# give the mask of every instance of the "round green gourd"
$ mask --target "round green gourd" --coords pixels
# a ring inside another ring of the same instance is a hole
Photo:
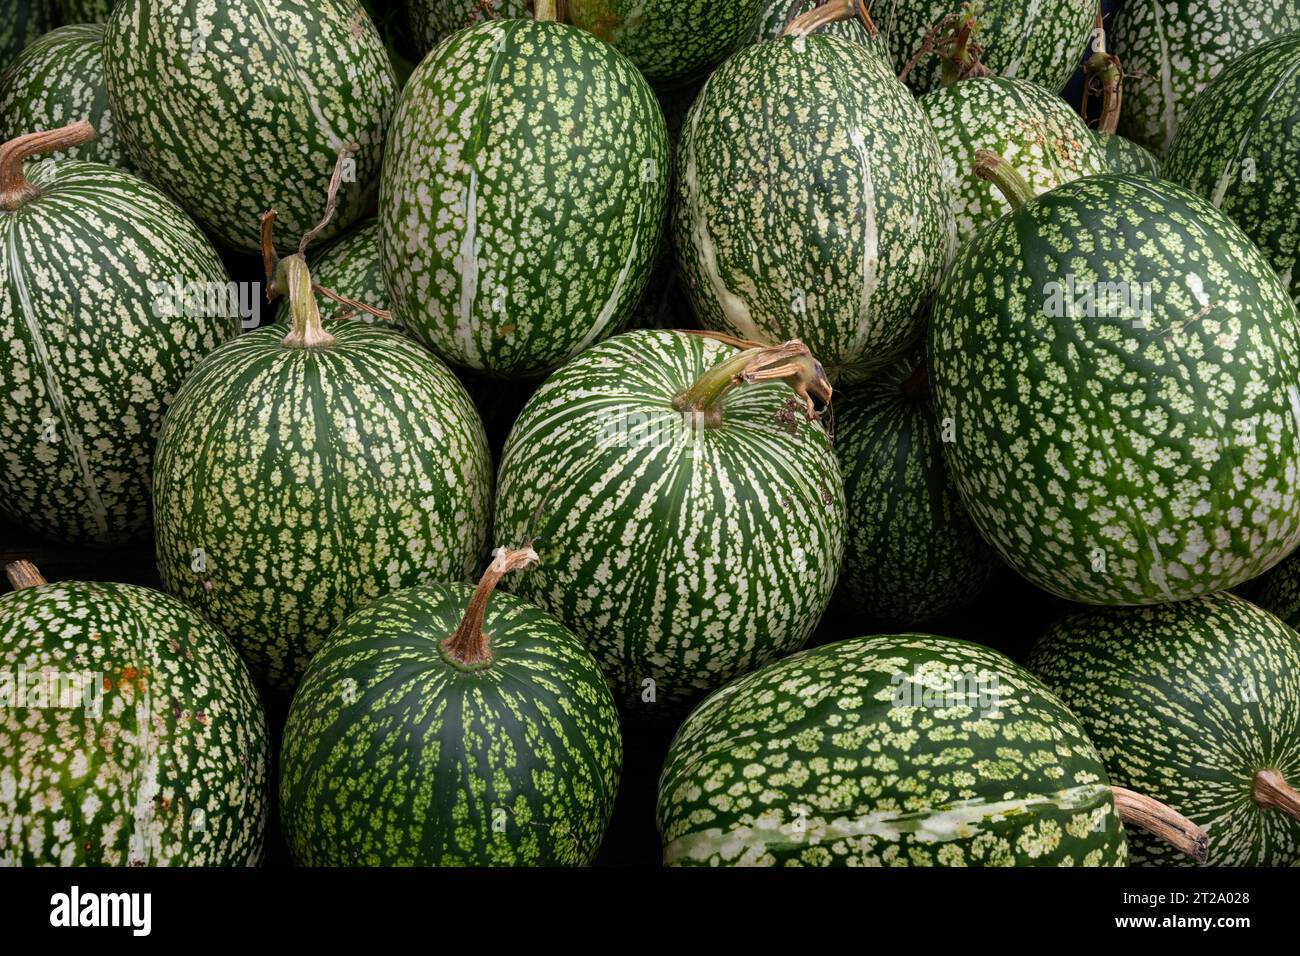
[[[425,58],[403,92],[386,152],[379,213],[384,275],[399,322],[447,361],[509,377],[536,376],[621,328],[642,296],[660,236],[669,183],[664,120],[651,90],[626,58],[587,32],[552,22],[508,20],[482,23],[451,36]]]
[[[122,170],[73,160],[50,160],[29,164],[23,180],[21,159],[55,149],[74,148],[94,134],[85,124],[15,140],[0,149],[0,392],[7,398],[0,427],[0,514],[25,528],[69,545],[120,546],[147,536],[150,528],[150,469],[155,441],[169,403],[198,360],[238,332],[239,320],[212,295],[201,308],[189,291],[226,293],[228,279],[221,261],[198,227],[160,191]]]
[[[923,356],[917,355],[899,361],[868,382],[836,393],[833,404],[835,452],[844,477],[848,519],[845,558],[835,599],[856,614],[893,626],[911,626],[942,615],[969,603],[985,588],[1001,563],[976,530],[961,503],[943,459],[943,436],[934,415]]]
[[[376,220],[367,220],[334,241],[320,254],[311,256],[312,276],[318,284],[353,301],[382,310],[389,310],[388,294],[383,282],[378,227]],[[393,324],[390,320],[379,320],[369,313],[320,295],[319,308],[323,322],[341,318],[357,318],[363,321],[382,321]],[[276,322],[289,319],[289,303],[285,300],[277,310]]]
[[[27,47],[0,76],[0,141],[6,141],[35,130],[53,129],[81,120],[88,120],[98,133],[94,140],[58,154],[59,158],[83,159],[133,171],[125,146],[119,139],[109,106],[103,71],[101,49],[106,28],[101,25],[87,23],[60,27],[46,34]]]
[[[673,739],[660,780],[657,813],[666,865],[739,866],[1014,866],[1122,866],[1126,859],[1125,833],[1119,817],[1135,801],[1175,820],[1167,809],[1111,787],[1098,753],[1070,711],[1034,677],[995,651],[961,641],[921,633],[857,638],[805,651],[738,679],[709,697],[690,716]],[[1199,834],[1189,833],[1182,843],[1203,853]]]
[[[1176,185],[1142,176],[1109,175],[1076,180],[1031,200],[987,229],[963,249],[935,300],[929,351],[937,415],[952,424],[956,440],[944,446],[955,482],[978,529],[1013,567],[1035,584],[1066,599],[1095,604],[1145,604],[1183,599],[1234,586],[1268,569],[1300,542],[1300,476],[1293,465],[1300,451],[1300,320],[1280,280],[1244,234],[1208,203]]]
[[[1069,615],[1050,629],[1031,652],[1028,665],[1070,707],[1101,752],[1112,780],[1171,805],[1209,832],[1211,847],[1208,863],[1227,866],[1294,866],[1300,863],[1300,793],[1287,783],[1300,781],[1300,635],[1270,614],[1226,592],[1188,601],[1151,607],[1082,610]],[[1135,864],[1188,864],[1187,858],[1141,833],[1129,844]]]
[[[18,562],[7,569],[15,591],[0,598],[0,817],[6,830],[0,844],[0,864],[20,866],[241,866],[260,863],[268,813],[270,748],[263,709],[244,664],[224,637],[187,606],[157,591],[125,584],[74,582],[45,583],[27,562]]]
[[[541,557],[540,565],[510,581],[511,591],[553,613],[589,643],[620,703],[652,721],[661,713],[668,716],[720,683],[805,644],[830,598],[844,547],[843,484],[826,434],[818,423],[806,420],[806,405],[786,384],[760,381],[733,388],[732,376],[782,367],[780,356],[765,364],[763,350],[740,351],[711,339],[679,332],[633,331],[595,346],[553,374],[531,398],[511,430],[501,461],[495,520],[496,540],[531,541]],[[825,382],[806,355],[793,379],[801,389]]]
[[[930,294],[949,255],[953,225],[942,180],[938,142],[910,93],[871,49],[833,36],[789,36],[748,47],[732,57],[709,78],[686,119],[677,151],[673,228],[680,273],[697,316],[706,327],[764,343],[799,337],[830,368],[868,372],[901,355],[923,331],[916,304]]]
[[[289,293],[295,314],[291,332],[278,325],[248,333],[209,356],[186,381],[164,423],[154,467],[158,565],[164,585],[224,630],[249,662],[255,676],[275,691],[291,692],[316,647],[351,611],[384,593],[423,581],[457,580],[472,572],[483,552],[488,518],[491,467],[482,426],[466,393],[444,365],[394,330],[352,319],[321,327],[304,261],[297,255],[281,261],[273,289]]]
[[[1036,195],[1079,177],[1110,171],[1102,149],[1074,110],[1063,99],[1028,81],[1005,77],[970,78],[926,93],[919,101],[930,122],[940,146],[959,243],[963,243],[1011,209],[1011,205],[991,183],[976,176],[975,152],[979,149],[992,150],[1016,168]]]
[[[1161,158],[1168,151],[1194,98],[1229,63],[1275,37],[1300,30],[1300,0],[1149,0],[1123,3],[1109,31],[1111,48],[1121,59],[1125,71],[1124,104],[1118,131]]]
[[[8,0],[0,9],[0,70],[4,69],[28,44],[58,24],[54,0]]]
[[[303,865],[548,866],[590,864],[612,812],[623,755],[617,711],[597,665],[581,642],[553,617],[509,595],[491,593],[500,576],[537,556],[530,550],[500,551],[476,590],[464,585],[419,586],[384,596],[350,617],[326,642],[312,662],[294,698],[285,730],[279,789],[286,836],[294,860]]]
[[[1262,249],[1287,286],[1294,301],[1300,302],[1300,218],[1295,197],[1300,187],[1300,150],[1294,129],[1300,120],[1300,33],[1272,41],[1233,61],[1190,105],[1164,165],[1164,176],[1203,196],[1234,220]]]
[[[274,207],[286,235],[300,235],[316,224],[322,211],[320,199],[340,150],[351,143],[360,147],[349,175],[345,175],[336,215],[322,237],[328,239],[365,214],[374,199],[385,136],[397,91],[390,62],[372,22],[358,0],[227,0],[221,3],[178,3],[171,0],[119,0],[109,21],[104,47],[104,63],[113,116],[136,164],[150,179],[168,191],[214,235],[232,247],[258,251],[261,214]]]

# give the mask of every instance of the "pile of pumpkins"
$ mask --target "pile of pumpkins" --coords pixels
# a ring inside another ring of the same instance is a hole
[[[1094,0],[772,0],[402,0],[227,0],[6,0],[0,27],[0,517],[68,548],[111,549],[152,539],[164,593],[124,583],[45,581],[30,563],[10,564],[0,626],[0,863],[251,865],[262,861],[272,811],[294,861],[308,865],[583,865],[594,859],[615,806],[626,728],[676,727],[657,792],[664,863],[676,865],[1300,865],[1300,635],[1300,261],[1300,0],[1159,0],[1100,10]],[[993,649],[923,630],[978,598],[1002,565],[1073,606],[1019,664]],[[251,298],[228,268],[257,255],[276,319],[244,331]],[[529,395],[496,455],[483,417],[510,388]],[[803,650],[831,601],[867,635]],[[1089,112],[1060,96],[1082,62]],[[266,710],[288,709],[281,739],[271,740]]]

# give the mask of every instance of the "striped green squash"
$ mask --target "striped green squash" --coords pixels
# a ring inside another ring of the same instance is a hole
[[[1285,782],[1300,782],[1300,635],[1270,614],[1230,594],[1224,593],[1153,607],[1081,610],[1056,623],[1030,653],[1029,666],[1071,708],[1100,750],[1112,781],[1164,801],[1203,827],[1210,835],[1209,864],[1229,866],[1294,866],[1300,863],[1300,793]],[[1130,843],[1134,862],[1145,864],[1187,864],[1187,858],[1142,833]]]
[[[966,79],[928,92],[919,101],[937,137],[944,163],[944,174],[956,223],[958,242],[963,243],[1011,209],[1011,205],[989,181],[976,176],[975,151],[981,149],[992,150],[1014,166],[1036,195],[1077,178],[1109,171],[1103,150],[1078,115],[1063,99],[1033,83],[1005,76]]]
[[[121,170],[73,160],[46,160],[26,168],[34,194],[0,188],[0,393],[8,397],[0,425],[0,511],[7,519],[40,534],[73,545],[118,546],[146,537],[150,526],[150,468],[154,446],[168,404],[200,358],[236,334],[240,325],[226,299],[228,278],[220,260],[199,228],[156,188]],[[21,164],[23,156],[78,145],[93,131],[66,131],[15,140],[0,149],[0,183]]]
[[[1108,170],[1115,173],[1125,173],[1145,175],[1156,177],[1160,176],[1160,162],[1148,149],[1123,136],[1095,131],[1090,131],[1105,152]]]
[[[764,343],[799,337],[830,368],[870,372],[902,354],[923,332],[916,305],[931,293],[948,258],[953,226],[942,178],[939,145],[912,96],[877,55],[861,45],[832,36],[789,36],[743,49],[712,74],[689,113],[677,151],[673,230],[679,269],[696,314],[706,327]]]
[[[843,484],[827,436],[819,424],[807,420],[803,399],[783,383],[760,381],[733,388],[731,378],[756,365],[755,349],[743,352],[708,338],[679,332],[638,330],[597,345],[552,375],[528,402],[510,434],[499,466],[495,539],[533,542],[542,562],[508,584],[515,593],[554,613],[590,645],[620,703],[651,719],[670,714],[732,677],[804,645],[828,602],[844,548]],[[824,381],[814,360],[802,363],[798,389],[819,388]]]
[[[164,585],[228,633],[259,679],[275,691],[292,691],[316,647],[352,610],[382,594],[420,582],[456,580],[473,571],[483,553],[488,518],[491,467],[482,426],[463,388],[440,362],[396,331],[357,320],[339,320],[322,330],[302,258],[296,255],[282,261],[274,289],[289,289],[295,317],[290,333],[278,325],[248,333],[211,354],[186,381],[164,423],[156,457],[154,490],[158,565]]]
[[[943,439],[931,405],[927,371],[920,354],[899,361],[869,381],[837,393],[834,402],[834,448],[844,477],[848,520],[845,557],[836,597],[838,602],[854,613],[891,626],[912,626],[964,606],[982,592],[1001,563],[979,535],[961,503],[943,459]]]
[[[666,864],[717,866],[1012,866],[1124,865],[1126,839],[1102,760],[1070,711],[1034,677],[994,650],[925,633],[853,638],[800,653],[736,680],[711,696],[692,713],[674,738],[660,779],[657,814]]]
[[[1275,37],[1300,30],[1300,0],[1147,0],[1123,3],[1109,31],[1111,49],[1119,56],[1125,69],[1124,104],[1118,131],[1162,158],[1171,145],[1195,96],[1229,63]]]
[[[1175,185],[1147,177],[1109,175],[1073,181],[1027,202],[966,245],[937,295],[930,337],[930,366],[938,417],[953,426],[955,441],[944,445],[956,485],[977,527],[1011,565],[1036,585],[1070,600],[1101,604],[1142,604],[1178,600],[1234,586],[1268,569],[1300,542],[1300,476],[1294,466],[1300,451],[1300,321],[1282,283],[1247,237],[1211,204]]]
[[[31,131],[58,128],[83,119],[89,121],[98,134],[94,140],[58,154],[62,158],[84,159],[130,170],[134,168],[118,135],[109,107],[101,54],[105,28],[98,24],[80,24],[61,27],[46,34],[29,46],[0,76],[0,141],[7,141]]]
[[[1231,63],[1191,104],[1166,160],[1163,175],[1210,200],[1237,223],[1265,253],[1289,289],[1294,301],[1300,303],[1300,217],[1295,196],[1300,189],[1300,144],[1294,131],[1300,119],[1300,32],[1266,44]]]
[[[0,8],[0,70],[4,69],[29,43],[58,24],[54,0],[7,0]]]
[[[508,594],[490,594],[496,580],[533,551],[500,552],[477,589],[458,584],[418,586],[387,595],[354,614],[330,636],[312,662],[294,698],[285,729],[280,778],[281,806],[287,842],[294,860],[303,865],[539,866],[584,865],[592,861],[612,812],[623,757],[617,711],[599,668],[582,642],[553,617]]]
[[[78,24],[101,23],[107,20],[117,0],[56,0],[61,21],[66,24]]]
[[[23,561],[8,568],[15,591],[0,598],[0,820],[4,821],[0,866],[246,866],[261,862],[269,801],[269,743],[263,709],[246,668],[226,638],[184,604],[154,590],[123,584],[75,582],[46,583]]]
[[[385,135],[396,96],[395,78],[381,40],[359,0],[226,0],[220,4],[166,0],[120,0],[109,21],[104,47],[104,63],[112,112],[134,160],[150,179],[168,191],[213,234],[235,249],[258,250],[261,215],[274,206],[284,235],[301,236],[321,219],[321,196],[341,148],[353,143],[359,147],[339,195],[337,214],[322,237],[334,236],[365,214],[374,199]]]
[[[318,284],[342,296],[380,310],[389,310],[388,292],[383,282],[378,225],[374,219],[364,222],[337,239],[320,254],[311,256],[312,275]],[[324,321],[354,317],[366,321],[376,321],[369,313],[321,296],[319,300],[319,310]],[[289,302],[283,301],[277,313],[276,322],[289,319]]]
[[[506,19],[528,17],[531,8],[530,0],[491,0],[490,5],[480,0],[406,0],[407,13],[418,52],[427,52],[451,34],[489,19],[501,18]]]
[[[481,24],[453,35],[426,57],[403,92],[386,153],[380,199],[380,238],[385,279],[397,318],[411,333],[448,361],[508,377],[537,376],[621,328],[641,298],[659,241],[668,191],[667,148],[663,117],[649,87],[626,58],[584,30],[551,22],[511,20]]]
[[[764,0],[567,0],[566,7],[569,22],[609,42],[630,58],[650,83],[659,86],[672,86],[701,78],[734,51],[749,41],[763,11]]]
[[[980,61],[995,74],[1023,79],[1055,92],[1061,90],[1081,62],[1097,13],[1097,0],[977,0],[967,5],[960,0],[876,0],[870,12],[879,30],[887,38],[896,70],[900,72],[922,47],[928,33],[948,15],[961,15],[969,8],[973,10],[976,24],[969,42],[983,47]],[[938,56],[929,55],[919,60],[905,79],[919,95],[939,85],[941,66]]]

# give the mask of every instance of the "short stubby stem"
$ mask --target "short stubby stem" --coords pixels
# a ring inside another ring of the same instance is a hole
[[[482,668],[492,661],[490,637],[484,630],[485,615],[488,602],[499,581],[508,573],[525,568],[538,561],[538,555],[530,546],[517,549],[498,548],[494,551],[493,560],[481,578],[453,635],[442,643],[443,650],[456,665],[468,669]]]
[[[305,259],[300,253],[283,258],[278,264],[274,285],[276,289],[288,295],[292,320],[291,331],[283,338],[283,347],[308,349],[328,347],[336,342],[334,336],[324,330],[314,291],[311,275]]]
[[[44,585],[48,583],[39,570],[31,561],[19,560],[6,565],[5,574],[12,588],[16,591]]]
[[[1112,786],[1112,793],[1118,815],[1125,824],[1133,824],[1174,847],[1199,863],[1205,863],[1208,857],[1208,833],[1172,808],[1152,798],[1118,786]]]
[[[74,147],[94,139],[97,133],[89,122],[83,120],[58,129],[38,132],[18,137],[0,146],[0,209],[11,212],[17,211],[21,206],[40,195],[39,190],[27,180],[24,171],[24,164],[29,160],[43,154]]]
[[[1252,794],[1255,803],[1263,807],[1279,809],[1300,821],[1300,791],[1289,785],[1284,776],[1272,768],[1259,771],[1255,776]]]
[[[1033,190],[1018,170],[997,153],[984,149],[978,149],[975,155],[975,175],[993,184],[1014,209],[1019,209],[1034,198]]]

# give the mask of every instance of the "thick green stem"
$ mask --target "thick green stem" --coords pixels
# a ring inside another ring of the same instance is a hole
[[[31,561],[20,560],[8,564],[5,568],[6,577],[14,591],[41,586],[48,583],[36,566]]]
[[[1258,772],[1255,777],[1252,796],[1255,802],[1261,806],[1279,809],[1300,821],[1300,792],[1290,786],[1282,775],[1275,770],[1267,769]]]
[[[1002,194],[1014,209],[1019,209],[1034,198],[1034,192],[1027,182],[1017,169],[996,153],[988,150],[981,149],[976,151],[975,175],[993,184]]]
[[[0,209],[11,212],[40,195],[39,190],[27,180],[24,174],[24,165],[28,160],[45,153],[72,148],[94,139],[97,133],[88,121],[83,120],[58,129],[37,132],[18,137],[0,146]]]
[[[1125,824],[1135,825],[1176,848],[1199,863],[1205,863],[1208,857],[1208,833],[1172,808],[1152,798],[1118,786],[1112,786],[1113,798],[1118,815]]]
[[[272,290],[288,295],[292,322],[291,329],[281,343],[287,348],[325,348],[335,343],[335,337],[324,330],[313,288],[312,278],[305,259],[301,254],[293,254],[279,261]]]
[[[530,546],[518,549],[498,548],[494,553],[493,560],[481,578],[453,635],[442,643],[442,649],[455,664],[467,668],[478,668],[490,663],[492,659],[490,637],[483,629],[487,604],[498,583],[505,574],[525,568],[539,560],[536,553]]]

